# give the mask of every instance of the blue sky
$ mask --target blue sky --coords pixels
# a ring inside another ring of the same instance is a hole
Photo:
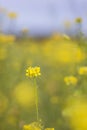
[[[0,6],[6,8],[8,12],[13,11],[13,12],[17,12],[18,16],[16,23],[18,28],[27,27],[32,31],[36,32],[43,31],[60,30],[63,28],[63,23],[68,20],[73,21],[74,19],[75,18],[81,16],[83,19],[83,31],[86,31],[87,29],[86,25],[87,21],[87,0],[0,0]]]

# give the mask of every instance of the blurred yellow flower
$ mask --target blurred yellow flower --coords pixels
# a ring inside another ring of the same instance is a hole
[[[20,105],[25,108],[27,108],[33,106],[35,103],[35,97],[34,93],[35,93],[34,87],[32,87],[31,83],[25,81],[23,82],[22,82],[16,86],[13,93],[14,93],[14,97],[17,103],[18,101],[19,105]]]
[[[42,130],[39,122],[34,122],[28,125],[24,125],[23,127],[23,130]]]
[[[81,62],[84,58],[84,53],[78,45],[77,47],[77,44],[73,42],[71,40],[69,41],[65,41],[58,45],[57,49],[56,47],[57,51],[54,51],[54,58],[56,58],[59,62],[64,63],[76,63]]]
[[[78,81],[78,79],[74,76],[68,76],[64,78],[64,82],[68,85],[76,85]]]
[[[80,67],[78,71],[79,75],[83,75],[87,74],[87,66],[83,66],[85,67]]]
[[[40,67],[29,67],[26,71],[26,76],[30,77],[31,78],[36,77],[41,75],[40,71]]]
[[[23,129],[26,130],[36,130],[30,125],[24,125]]]
[[[9,18],[13,19],[17,18],[17,14],[15,12],[11,12],[8,14]]]
[[[78,23],[82,23],[82,19],[83,18],[79,17],[75,19],[75,22]]]
[[[69,122],[73,128],[75,130],[87,130],[87,101],[86,103],[85,99],[77,98],[78,99],[74,98],[70,98],[72,99],[67,103],[70,103],[66,105],[68,105],[66,109],[65,109],[63,113],[65,117],[66,115],[69,119]]]
[[[39,127],[37,122],[35,122],[28,125],[24,125],[23,127],[23,130],[41,130],[43,129]],[[54,130],[54,128],[45,128],[45,130]]]

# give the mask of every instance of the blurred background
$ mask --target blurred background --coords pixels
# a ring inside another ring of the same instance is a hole
[[[8,29],[11,28],[9,29],[13,28],[15,33],[19,33],[23,28],[25,28],[29,29],[30,34],[35,35],[46,35],[51,33],[55,31],[60,32],[64,32],[65,30],[64,24],[67,22],[68,22],[72,25],[73,25],[74,19],[78,17],[82,17],[84,19],[83,22],[82,27],[83,31],[87,33],[87,29],[86,25],[87,19],[86,20],[87,14],[87,9],[86,4],[87,6],[87,1],[85,0],[62,0],[64,1],[56,0],[47,0],[49,1],[44,0],[44,1],[37,0],[27,1],[29,0],[21,1],[22,0],[16,1],[9,0],[6,2],[5,0],[1,0],[0,3],[0,8],[1,6],[0,13],[0,18],[0,23],[4,32],[12,31]],[[15,13],[14,20],[11,20],[8,16],[9,13]],[[71,31],[75,31],[73,26],[72,28],[71,26]]]
[[[39,110],[39,118],[43,125],[43,129],[48,128],[53,128],[56,130],[87,130],[87,67],[87,6],[87,0],[47,0],[30,0],[20,1],[4,0],[0,0],[0,130],[22,130],[25,124],[32,124],[32,122],[36,122],[36,116],[35,95],[34,88],[35,88],[33,80],[26,76],[26,69],[30,66],[34,67],[38,65],[41,69],[41,76],[37,78],[38,91],[38,95],[39,103],[38,102]]]

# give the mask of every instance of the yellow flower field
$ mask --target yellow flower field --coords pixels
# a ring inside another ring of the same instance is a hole
[[[1,34],[0,37],[0,130],[86,130],[87,128],[87,40],[82,40],[74,39],[66,35],[60,35],[56,34],[47,38],[39,40],[32,38],[32,40],[24,36],[23,39],[17,39],[14,35],[9,35]],[[14,18],[17,16],[14,14],[9,14],[9,18]],[[80,23],[82,19],[75,20]]]

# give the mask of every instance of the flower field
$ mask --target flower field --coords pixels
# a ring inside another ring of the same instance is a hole
[[[23,130],[21,129],[28,130],[68,130],[87,130],[87,39],[85,38],[79,40],[69,36],[56,34],[56,35],[45,38],[41,40],[24,38],[21,40],[12,35],[0,35],[0,130]],[[37,96],[35,98],[35,84],[33,79],[34,77],[38,88]],[[38,113],[38,123],[37,120],[37,111]],[[35,66],[37,68],[31,68]],[[38,102],[36,101],[38,97]]]

